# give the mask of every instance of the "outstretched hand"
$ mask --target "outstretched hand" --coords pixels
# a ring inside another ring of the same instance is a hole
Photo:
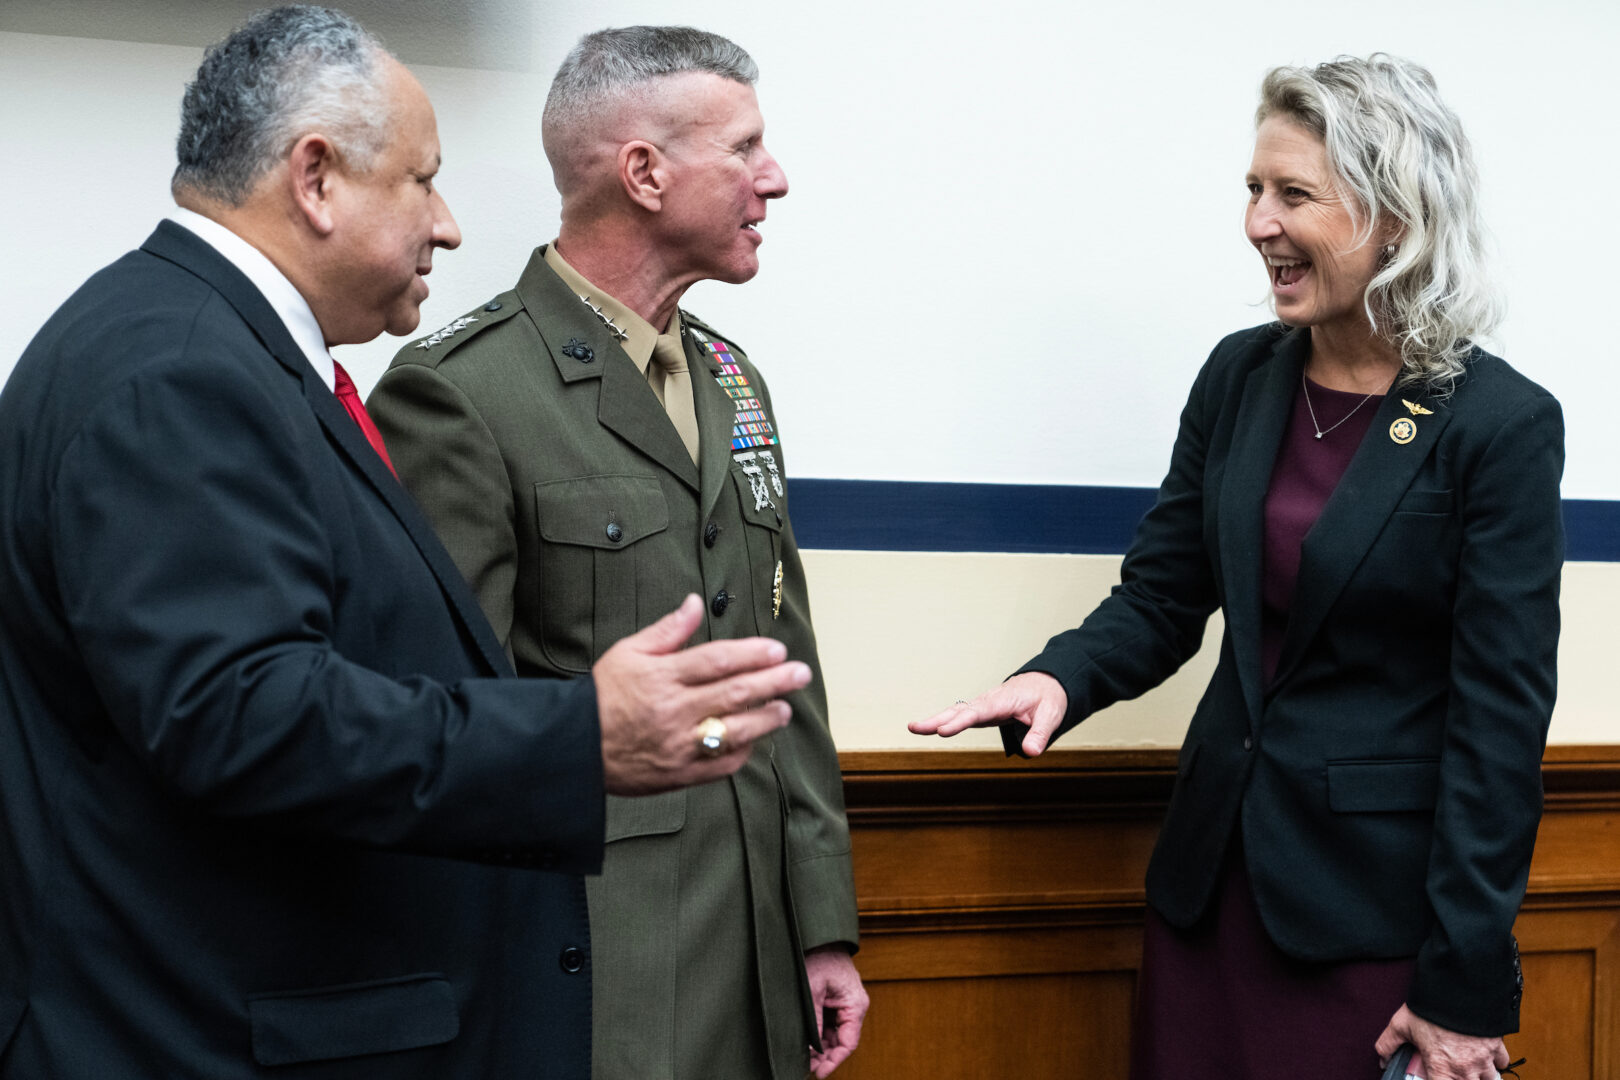
[[[786,660],[786,649],[780,642],[763,638],[728,640],[683,647],[701,624],[704,610],[698,597],[690,594],[677,610],[610,647],[592,669],[597,692],[606,791],[620,795],[644,795],[715,780],[735,772],[746,761],[756,740],[788,724],[791,708],[779,698],[808,684],[812,674],[805,663]],[[720,718],[727,728],[724,746],[716,756],[705,755],[698,742],[698,725],[707,718]]]
[[[970,728],[996,726],[1012,721],[1023,723],[1029,728],[1022,741],[1022,751],[1032,758],[1043,752],[1067,713],[1068,703],[1066,691],[1054,677],[1041,672],[1027,672],[1015,676],[970,701],[960,702],[924,720],[910,722],[907,729],[916,734],[950,737]]]

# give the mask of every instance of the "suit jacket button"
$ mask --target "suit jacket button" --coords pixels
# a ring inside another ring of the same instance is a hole
[[[705,527],[703,535],[704,543],[707,548],[713,548],[717,541],[720,530],[719,526],[715,522],[711,521]]]
[[[584,955],[582,950],[577,947],[570,946],[563,949],[559,957],[560,966],[565,973],[576,974],[584,968]]]
[[[724,614],[734,597],[723,588],[715,594],[711,604],[711,610],[714,615],[718,617]]]
[[[1243,749],[1246,751],[1252,751],[1253,747],[1253,741],[1251,736],[1245,736],[1243,740]]]
[[[622,540],[623,534],[622,528],[615,522],[610,522],[605,529],[607,539],[613,543],[618,543]]]

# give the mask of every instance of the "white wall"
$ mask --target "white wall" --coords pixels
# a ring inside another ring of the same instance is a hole
[[[1223,332],[1263,320],[1264,277],[1239,228],[1255,91],[1266,66],[1386,48],[1429,64],[1475,140],[1512,310],[1500,339],[1508,358],[1562,398],[1570,426],[1566,497],[1620,498],[1620,381],[1610,323],[1620,222],[1606,193],[1620,167],[1610,128],[1620,97],[1620,8],[1610,2],[1373,1],[1274,8],[1179,0],[1148,6],[1049,2],[767,5],[748,0],[456,3],[442,50],[420,43],[400,21],[394,37],[436,101],[447,164],[441,181],[468,241],[437,261],[424,332],[510,286],[531,247],[552,237],[557,203],[538,143],[538,112],[552,69],[579,33],[610,23],[686,21],[732,35],[760,60],[768,139],[792,180],[791,197],[772,208],[760,277],[745,288],[700,284],[686,304],[739,339],[767,369],[800,476],[1154,485],[1159,480],[1184,392],[1202,357]],[[90,272],[140,241],[164,208],[180,92],[201,54],[191,39],[216,36],[234,19],[175,32],[159,0],[123,0],[106,33],[179,45],[0,31],[0,127],[11,255],[0,263],[0,378],[45,316]],[[385,341],[339,353],[367,388],[400,342]],[[502,71],[423,64],[438,57],[494,56]],[[70,32],[96,34],[93,4]],[[0,10],[0,28],[43,25]]]

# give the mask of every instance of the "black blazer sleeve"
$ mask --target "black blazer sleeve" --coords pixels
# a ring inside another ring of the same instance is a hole
[[[1438,794],[1425,890],[1435,919],[1422,948],[1408,1006],[1416,1013],[1449,1029],[1490,1037],[1517,1030],[1522,978],[1511,928],[1524,894],[1542,802],[1540,763],[1556,692],[1556,653],[1560,627],[1559,582],[1564,548],[1559,489],[1564,459],[1564,429],[1559,405],[1543,392],[1497,415],[1473,460],[1459,461],[1456,477],[1461,532]]]
[[[1240,365],[1234,370],[1236,335],[1218,344],[1196,378],[1182,412],[1170,462],[1152,507],[1139,525],[1122,565],[1120,585],[1077,627],[1051,638],[1042,652],[1017,672],[1039,671],[1056,677],[1068,695],[1068,711],[1054,739],[1107,705],[1137,697],[1166,680],[1199,650],[1208,620],[1221,601],[1219,582],[1204,527],[1208,510],[1205,490],[1210,482],[1209,441],[1221,423],[1222,402],[1247,369]],[[1019,753],[1025,727],[1012,723],[1001,728],[1007,753]]]

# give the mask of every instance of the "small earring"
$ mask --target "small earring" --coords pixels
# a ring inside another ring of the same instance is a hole
[[[1384,246],[1384,252],[1386,256],[1394,256],[1398,250],[1398,245],[1391,243]]]

